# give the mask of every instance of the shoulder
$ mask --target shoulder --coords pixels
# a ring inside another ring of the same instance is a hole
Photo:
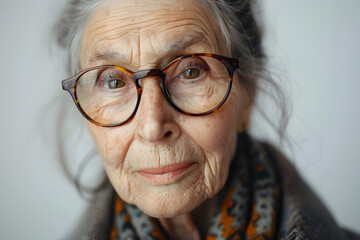
[[[325,239],[329,240],[356,239],[360,240],[360,236],[340,228],[326,207],[311,189],[304,181],[290,162],[286,158],[286,157],[275,148],[269,144],[261,142],[258,142],[264,152],[268,153],[268,159],[274,168],[277,175],[281,190],[281,204],[280,233],[281,239],[295,239],[299,240],[306,239]]]
[[[115,192],[110,184],[96,194],[87,208],[79,223],[71,234],[70,233],[69,239],[91,240],[102,239],[107,239],[109,235],[110,229],[112,224],[113,214],[113,208],[115,196]]]

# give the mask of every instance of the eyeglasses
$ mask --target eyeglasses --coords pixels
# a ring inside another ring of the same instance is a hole
[[[194,116],[200,116],[210,114],[221,106],[226,100],[230,93],[234,71],[239,67],[239,60],[214,54],[198,53],[179,57],[171,61],[168,65],[161,69],[151,69],[134,72],[118,66],[108,65],[93,67],[82,71],[72,77],[62,81],[62,85],[63,89],[69,92],[73,99],[78,109],[85,118],[96,125],[107,127],[112,127],[119,126],[127,122],[133,118],[138,108],[141,98],[142,88],[138,80],[149,77],[157,77],[161,78],[160,87],[165,98],[173,108],[184,114]]]

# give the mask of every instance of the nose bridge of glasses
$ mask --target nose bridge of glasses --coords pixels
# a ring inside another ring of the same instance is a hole
[[[133,73],[133,79],[138,83],[139,80],[144,78],[151,77],[160,77],[161,79],[161,81],[164,77],[164,73],[159,69],[147,69],[149,70],[144,70],[136,72]]]

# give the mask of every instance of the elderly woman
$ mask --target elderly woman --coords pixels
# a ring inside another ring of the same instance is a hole
[[[84,239],[350,239],[355,235],[340,229],[325,208],[302,181],[289,163],[269,145],[254,140],[246,134],[255,93],[259,91],[263,79],[265,57],[261,44],[261,33],[254,18],[252,0],[144,0],[140,1],[122,0],[73,0],[66,9],[58,29],[58,42],[67,51],[70,71],[74,76],[62,82],[62,87],[70,93],[78,109],[87,120],[88,128],[94,139],[112,187],[100,193],[97,199],[97,206],[86,230],[83,234]]]

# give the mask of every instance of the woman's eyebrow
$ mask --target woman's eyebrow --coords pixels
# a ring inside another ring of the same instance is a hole
[[[189,36],[183,37],[172,42],[164,48],[164,54],[169,54],[169,55],[180,52],[184,51],[187,48],[200,42],[207,43],[206,39],[198,34],[194,34]]]
[[[175,40],[163,48],[162,52],[159,57],[161,59],[164,61],[168,61],[175,57],[176,57],[180,54],[183,54],[186,49],[187,48],[198,43],[209,43],[204,36],[203,38],[200,34],[194,33],[194,34],[184,37]],[[122,63],[126,63],[130,62],[130,58],[124,54],[109,49],[102,52],[95,52],[90,58],[89,64],[101,62],[116,64]]]
[[[102,62],[121,63],[125,63],[128,59],[128,57],[125,57],[127,56],[116,51],[110,50],[106,50],[108,51],[100,52],[96,52],[92,57],[91,55],[89,63]]]

